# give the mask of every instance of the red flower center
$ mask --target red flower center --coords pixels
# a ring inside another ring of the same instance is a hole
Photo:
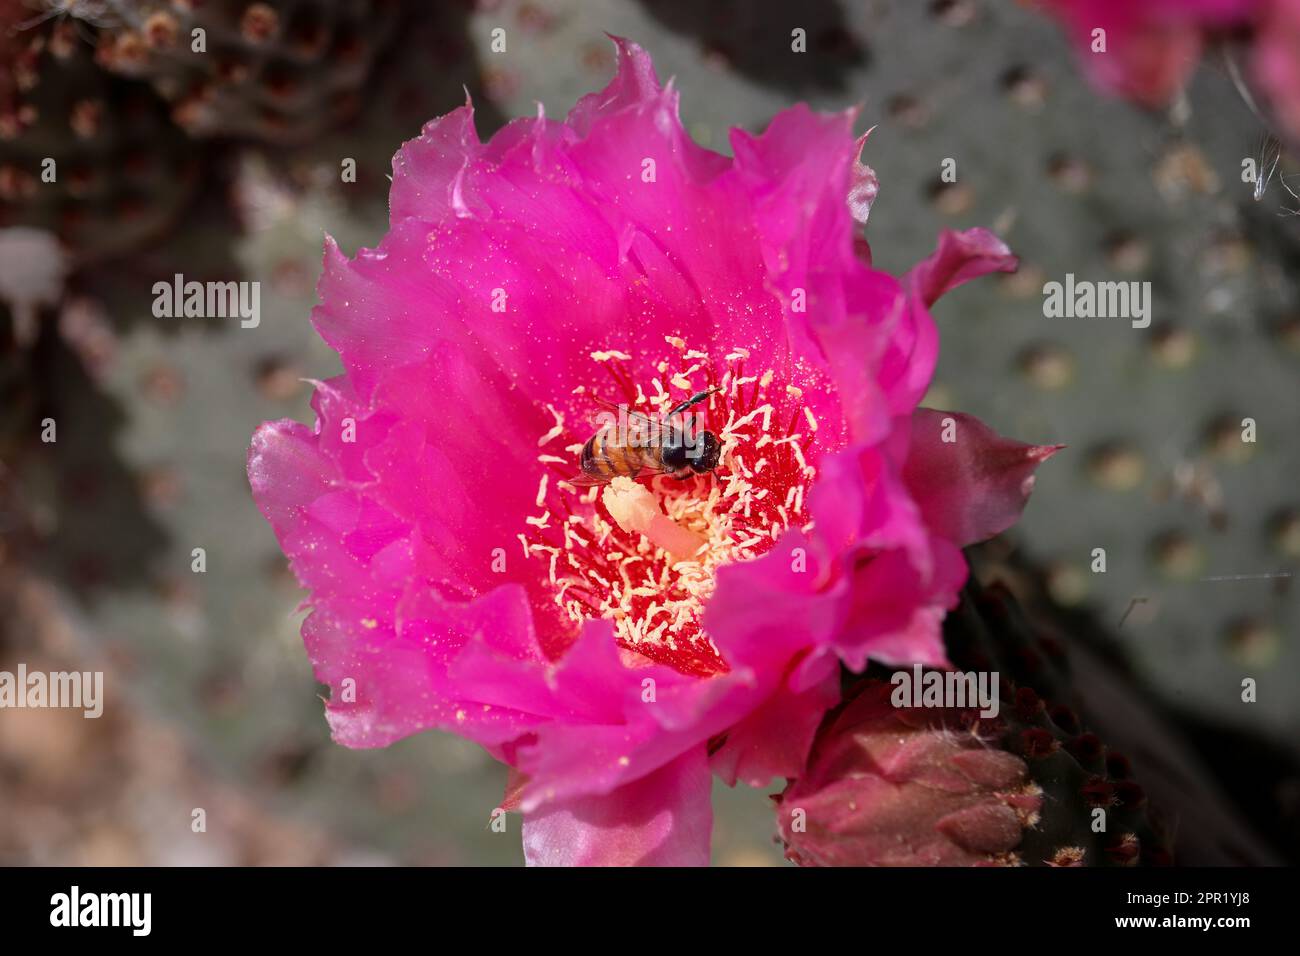
[[[633,374],[632,357],[616,350],[591,354],[610,384],[604,389],[580,385],[563,405],[574,410],[569,415],[548,404],[556,425],[539,439],[539,460],[548,470],[540,479],[536,502],[539,512],[519,536],[526,554],[542,563],[555,602],[576,630],[589,618],[611,620],[620,647],[688,674],[705,677],[728,671],[727,663],[700,624],[720,566],[761,557],[791,526],[811,530],[806,497],[816,471],[804,452],[819,424],[803,401],[802,392],[773,369],[747,369],[750,352],[740,347],[719,358],[691,348],[676,336],[666,339],[673,350],[643,382]],[[711,430],[721,443],[721,457],[715,470],[683,479],[661,474],[632,483],[618,479],[602,487],[581,488],[572,483],[583,447],[594,428],[584,434],[579,421],[600,411],[593,394],[658,420],[688,397],[710,388],[719,389],[695,407],[699,428]]]

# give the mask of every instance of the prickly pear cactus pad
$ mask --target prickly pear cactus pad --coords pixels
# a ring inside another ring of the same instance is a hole
[[[55,709],[0,712],[0,864],[242,863],[1197,866],[1300,860],[1300,197],[1300,159],[1247,68],[1212,45],[1159,106],[1098,89],[1090,52],[1045,4],[999,0],[719,0],[97,0],[0,0],[0,669],[103,671],[107,719],[88,730]],[[715,467],[599,451],[601,399],[665,422],[693,415],[718,445]],[[1001,717],[889,701],[890,675],[912,670],[998,672]],[[611,852],[601,834],[637,833]],[[859,329],[858,314],[895,318]]]
[[[354,114],[361,107],[361,90],[396,29],[401,6],[400,0],[293,0],[173,3],[150,0],[120,0],[106,4],[102,16],[111,20],[101,36],[97,60],[111,73],[147,78],[172,107],[176,123],[197,136],[249,136],[280,143],[304,141]]]
[[[52,18],[9,33],[16,20],[9,16],[2,44],[5,53],[0,81],[0,228],[22,226],[52,232],[78,259],[91,260],[119,254],[158,236],[176,223],[199,181],[201,156],[184,134],[169,122],[165,105],[146,88],[108,75],[96,66],[93,28],[68,18]]]

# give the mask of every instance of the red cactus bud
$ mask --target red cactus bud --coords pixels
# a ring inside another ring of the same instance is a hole
[[[963,726],[962,713],[955,710],[895,708],[890,704],[890,685],[871,681],[818,735],[805,773],[782,793],[777,814],[788,857],[801,865],[1005,865],[1019,862],[1015,852],[1025,829],[1035,823],[1042,805],[1041,790],[1027,778],[1027,768],[1022,758],[995,747]]]

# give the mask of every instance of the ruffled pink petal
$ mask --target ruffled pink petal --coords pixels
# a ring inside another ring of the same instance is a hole
[[[905,560],[917,567],[923,575],[928,575],[931,567],[927,530],[890,457],[878,448],[855,446],[822,460],[820,472],[811,494],[811,510],[815,520],[818,539],[825,541],[827,549],[848,561],[864,552],[877,553],[899,550],[905,553]]]
[[[809,671],[800,670],[798,680],[812,682],[810,687],[798,691],[789,680],[759,706],[728,731],[721,747],[712,754],[710,766],[726,784],[734,786],[738,780],[754,787],[767,787],[775,777],[789,778],[798,776],[803,767],[816,730],[827,710],[835,706],[840,700],[840,682],[838,662],[832,656],[821,656]]]
[[[653,772],[608,794],[568,799],[525,816],[523,831],[524,854],[529,866],[705,866],[709,861],[712,818],[710,795],[711,780],[704,748],[699,746]]]
[[[820,115],[801,104],[777,115],[759,137],[734,129],[730,138],[736,161],[731,175],[750,198],[763,240],[762,251],[770,283],[779,290],[785,305],[788,333],[796,350],[816,357],[830,369],[835,389],[809,391],[804,398],[819,420],[847,421],[849,438],[861,441],[874,441],[887,431],[892,397],[878,386],[876,371],[890,348],[898,317],[904,315],[902,288],[894,278],[873,270],[857,255],[851,209],[862,215],[874,194],[874,175],[857,161],[863,140],[853,138],[854,111]],[[839,396],[853,396],[853,402],[842,403]]]
[[[743,662],[759,673],[780,667],[801,649],[813,649],[800,670],[812,674],[828,660],[838,659],[857,672],[872,658],[892,662],[946,663],[939,626],[945,611],[955,605],[967,570],[958,548],[929,532],[889,458],[879,450],[854,447],[824,458],[810,499],[815,529],[810,539],[793,530],[764,558],[721,569],[704,624],[728,660]],[[816,682],[810,677],[795,688],[797,694]]]
[[[620,41],[620,71],[608,90],[576,109],[582,121],[573,127],[539,119],[513,122],[486,145],[477,144],[465,109],[427,126],[422,137],[404,146],[395,175],[392,229],[379,248],[347,261],[330,244],[313,319],[325,340],[338,349],[360,397],[368,397],[381,370],[428,355],[443,341],[468,351],[486,351],[513,385],[537,407],[592,379],[591,352],[613,348],[638,356],[660,353],[666,336],[683,335],[720,355],[740,346],[752,351],[755,363],[789,373],[796,368],[780,305],[762,268],[764,259],[748,196],[736,181],[720,181],[728,160],[691,144],[677,117],[675,92],[659,89],[644,51]],[[833,402],[822,417],[828,442],[837,435],[840,415]],[[815,376],[803,384],[811,396],[831,392]]]
[[[896,316],[892,320],[885,338],[889,345],[875,374],[879,387],[889,397],[888,410],[893,418],[909,415],[929,387],[938,355],[938,331],[928,310],[941,295],[972,279],[995,271],[1008,272],[1015,270],[1019,261],[998,238],[986,230],[977,228],[959,232],[946,229],[941,233],[936,251],[909,271],[902,283],[905,295],[895,308]]]
[[[546,686],[547,657],[535,630],[538,620],[523,583],[510,583],[510,574],[497,575],[492,587],[471,601],[439,595],[438,586],[459,594],[464,583],[444,552],[422,534],[410,536],[412,524],[398,520],[364,491],[344,483],[305,427],[290,422],[264,425],[254,437],[248,468],[253,492],[301,583],[311,590],[313,610],[302,631],[318,679],[332,689],[326,712],[336,739],[349,746],[374,748],[434,726],[454,730],[490,746],[518,737],[543,720],[574,713],[569,702],[557,702]],[[518,696],[484,696],[449,672],[470,648],[482,645],[524,667],[525,679],[512,686]],[[453,500],[443,495],[444,507],[453,512]],[[438,529],[420,521],[436,540]],[[482,564],[490,567],[492,555],[483,553]],[[517,576],[536,587],[534,579],[518,572]],[[410,459],[431,468],[435,462]]]
[[[847,666],[861,672],[868,658],[888,664],[918,663],[938,667],[948,666],[940,628],[946,612],[955,607],[967,574],[967,565],[958,547],[943,539],[932,535],[927,540],[928,567],[920,567],[902,550],[891,550],[862,561],[851,577],[849,610],[837,646]]]
[[[1018,260],[1001,240],[986,229],[974,228],[963,231],[943,230],[935,252],[912,269],[907,275],[906,285],[925,307],[931,306],[942,295],[965,282],[993,272],[1012,272],[1017,268]]]
[[[628,285],[648,297],[642,307],[630,309],[627,317],[661,344],[663,334],[711,334],[707,346],[724,353],[739,345],[751,350],[755,363],[780,368],[789,363],[789,344],[782,332],[783,314],[762,267],[766,237],[756,225],[750,198],[729,173],[730,160],[694,145],[679,122],[676,91],[659,87],[648,57],[638,46],[619,40],[620,72],[608,89],[583,99],[570,115],[569,123],[579,136],[565,151],[591,203],[613,219],[633,280]]]
[[[479,159],[484,151],[475,130],[473,105],[467,102],[464,106],[426,124],[418,138],[407,143],[393,158],[393,173],[389,199],[390,221],[394,223],[414,217],[433,224],[460,214],[479,204],[477,195],[466,196],[464,177],[473,162]]]
[[[824,461],[811,501],[818,534],[841,556],[840,566],[845,597],[840,625],[833,642],[834,650],[850,669],[861,672],[868,661],[943,663],[945,658],[939,625],[946,610],[954,606],[966,573],[965,561],[955,547],[931,533],[897,470],[892,456],[877,449],[851,448]]]
[[[921,408],[913,415],[910,451],[902,474],[908,490],[922,512],[927,528],[961,547],[996,535],[1018,520],[1032,490],[1037,467],[1065,446],[1036,446],[1002,438],[973,416]],[[950,442],[943,439],[949,434],[955,439]]]
[[[590,622],[565,658],[545,673],[546,686],[557,704],[579,709],[579,713],[543,724],[519,747],[515,755],[518,767],[531,778],[520,800],[526,814],[551,803],[586,794],[605,794],[647,775],[728,728],[758,706],[779,685],[780,673],[759,674],[744,667],[710,679],[693,678],[666,667],[632,659],[614,644],[608,622]],[[457,669],[458,683],[482,695],[485,687],[498,686],[505,700],[513,700],[520,687],[528,688],[527,679],[496,663],[492,666],[470,654]]]

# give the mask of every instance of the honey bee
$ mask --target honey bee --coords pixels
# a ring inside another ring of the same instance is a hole
[[[670,420],[720,390],[719,386],[699,392],[672,408],[661,421],[597,397],[596,402],[620,414],[620,424],[606,424],[585,443],[580,458],[581,475],[571,480],[574,485],[584,486],[603,485],[621,476],[633,479],[656,474],[667,474],[680,480],[712,471],[718,466],[721,454],[721,442],[708,430],[700,432],[690,441],[682,428],[673,424]],[[624,413],[627,427],[621,427]]]

